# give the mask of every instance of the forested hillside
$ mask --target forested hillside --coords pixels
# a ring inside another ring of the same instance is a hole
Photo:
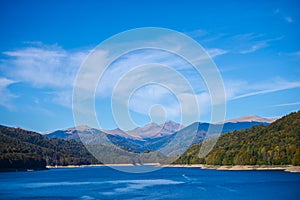
[[[289,114],[267,126],[256,126],[245,130],[235,131],[222,135],[221,135],[212,151],[204,158],[199,159],[199,150],[202,143],[191,146],[176,162],[182,164],[193,164],[200,163],[212,165],[285,165],[289,164],[296,165],[300,165],[300,111]]]
[[[295,165],[300,165],[300,111],[289,114],[267,126],[261,125],[244,130],[234,131],[220,136],[212,151],[204,158],[199,158],[199,150],[202,143],[191,146],[175,163],[182,164],[193,164],[200,163],[212,165],[286,165],[290,164]],[[9,168],[38,169],[42,169],[49,165],[77,165],[99,163],[86,149],[80,141],[70,140],[68,141],[60,139],[52,139],[31,131],[27,131],[22,129],[0,126],[0,169]],[[106,155],[110,156],[112,152],[108,151]],[[204,142],[211,142],[207,140]]]
[[[96,159],[87,151],[81,142],[77,141],[67,141],[59,139],[50,139],[44,136],[34,132],[21,129],[17,128],[13,128],[2,126],[0,126],[0,168],[10,168],[41,169],[46,167],[46,165],[75,165],[97,163]]]

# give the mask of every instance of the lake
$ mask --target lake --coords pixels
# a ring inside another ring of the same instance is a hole
[[[208,170],[196,168],[166,168],[149,173],[126,173],[107,167],[98,167],[68,168],[54,169],[42,171],[26,172],[18,172],[0,173],[0,199],[102,199],[300,199],[300,173],[292,173],[280,171],[228,171]]]

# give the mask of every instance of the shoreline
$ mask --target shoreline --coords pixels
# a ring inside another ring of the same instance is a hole
[[[160,166],[160,164],[158,163],[146,163],[142,164],[98,164],[82,165],[68,165],[64,166],[60,165],[56,166],[51,166],[47,165],[46,168],[50,169],[61,168],[75,168],[92,167],[106,167],[104,166],[113,167],[120,167],[137,166]]]
[[[300,166],[286,165],[283,166],[279,165],[271,166],[273,165],[235,165],[231,166],[225,165],[218,166],[218,165],[193,164],[178,164],[162,165],[158,163],[147,163],[143,164],[135,164],[137,165],[131,164],[100,164],[82,165],[78,165],[56,166],[45,166],[48,168],[46,169],[64,168],[73,168],[94,167],[106,167],[104,166],[113,167],[120,167],[141,166],[153,166],[157,167],[180,168],[197,168],[209,170],[217,170],[236,171],[250,171],[256,170],[261,171],[265,170],[266,171],[283,171],[295,173],[299,173],[300,171]]]
[[[172,167],[191,168],[198,168],[210,170],[217,170],[236,171],[252,171],[256,170],[261,171],[265,170],[266,171],[282,171],[291,172],[295,173],[300,172],[300,166],[286,165],[241,165],[235,165],[231,166],[227,165],[209,165],[201,164],[183,165],[179,165],[175,164],[177,165],[169,165],[164,167]]]
[[[200,168],[205,169],[210,169],[221,170],[240,171],[247,171],[252,170],[263,171],[261,170],[270,171],[283,171],[296,173],[297,171],[299,174],[300,170],[300,166],[295,166],[289,165],[283,166],[261,165],[243,165],[225,166],[216,166],[206,165]]]

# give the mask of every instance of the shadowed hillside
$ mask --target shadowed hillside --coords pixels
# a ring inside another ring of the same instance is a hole
[[[90,154],[80,142],[76,141],[67,141],[59,139],[50,139],[44,136],[37,133],[17,128],[13,128],[2,126],[0,126],[0,168],[7,168],[42,169],[46,167],[46,165],[75,165],[96,163],[96,159]]]

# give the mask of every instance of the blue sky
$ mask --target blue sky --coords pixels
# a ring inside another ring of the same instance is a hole
[[[211,56],[219,69],[224,81],[227,98],[227,119],[233,118],[247,114],[251,114],[267,117],[279,117],[299,109],[300,105],[300,15],[299,11],[300,5],[297,1],[226,1],[185,1],[181,3],[172,1],[129,1],[125,2],[121,1],[56,1],[1,1],[0,12],[1,17],[0,48],[0,124],[12,126],[19,126],[28,129],[42,132],[74,126],[72,110],[72,91],[75,78],[81,64],[91,50],[102,41],[120,32],[139,27],[162,27],[172,29],[186,34],[201,44]],[[110,129],[115,128],[110,111],[110,102],[105,98],[100,96],[96,103],[102,122],[103,128]],[[132,117],[136,120],[138,125],[143,125],[149,122],[149,118],[145,114],[143,110],[143,104],[136,104],[136,108],[132,108]],[[200,121],[210,121],[209,109],[205,109],[208,94],[204,93],[200,97],[202,109]],[[135,55],[128,59],[134,60]]]

